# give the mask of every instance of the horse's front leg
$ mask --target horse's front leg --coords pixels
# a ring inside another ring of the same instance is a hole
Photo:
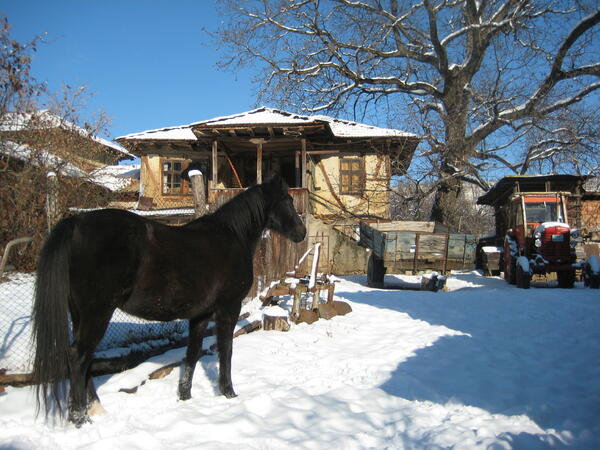
[[[219,355],[219,388],[221,393],[228,398],[232,398],[237,396],[233,388],[231,376],[231,368],[232,348],[233,332],[238,319],[241,306],[241,301],[238,306],[225,311],[221,311],[217,312],[216,320],[217,340],[217,344]]]
[[[210,316],[210,314],[192,319],[189,322],[188,344],[184,366],[179,383],[179,400],[187,400],[191,398],[191,388],[194,371],[202,349],[202,343],[204,335]]]

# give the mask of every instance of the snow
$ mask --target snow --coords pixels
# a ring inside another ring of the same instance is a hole
[[[130,134],[116,138],[116,140],[147,140],[145,139],[154,140],[173,140],[196,141],[197,139],[189,125],[184,126],[170,127],[144,131],[142,132]]]
[[[482,250],[484,253],[502,253],[503,251],[502,247],[492,246],[484,246],[483,245]]]
[[[93,182],[106,188],[114,192],[118,191],[127,187],[132,183],[133,179],[139,179],[140,164],[135,165],[112,165],[97,169],[91,172],[90,176]]]
[[[293,325],[289,332],[257,331],[234,339],[232,376],[238,398],[227,399],[217,393],[218,364],[216,355],[202,356],[195,374],[191,401],[177,401],[178,369],[163,379],[147,380],[149,372],[183,358],[186,349],[172,350],[123,373],[95,378],[106,415],[94,416],[94,422],[77,429],[68,423],[45,423],[42,417],[34,420],[35,410],[31,388],[9,388],[0,397],[0,448],[31,449],[173,448],[234,449],[406,448],[581,449],[600,448],[600,303],[597,290],[583,288],[580,282],[571,290],[543,287],[523,291],[496,278],[484,278],[476,272],[454,274],[447,279],[447,292],[402,291],[367,288],[364,274],[336,279],[336,299],[351,303],[352,313],[309,324]],[[261,317],[260,302],[256,299],[243,307],[255,317]],[[135,394],[119,392],[120,388],[141,385]],[[278,308],[288,309],[292,300],[286,297]],[[420,277],[401,277],[408,282]],[[205,349],[215,341],[206,339]]]
[[[201,176],[203,175],[201,171],[197,169],[194,169],[189,171],[188,176],[191,178],[195,176]]]

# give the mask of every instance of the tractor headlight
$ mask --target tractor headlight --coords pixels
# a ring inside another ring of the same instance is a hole
[[[537,240],[541,239],[542,233],[540,231],[536,231],[534,234],[534,238]]]
[[[536,238],[534,242],[535,246],[539,248],[540,247],[542,246],[542,242],[541,239],[537,238]]]

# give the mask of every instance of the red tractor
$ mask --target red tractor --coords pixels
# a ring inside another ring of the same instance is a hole
[[[581,217],[573,217],[582,209],[577,207],[577,202],[581,202],[584,177],[567,175],[551,175],[547,176],[515,176],[502,178],[488,193],[478,199],[478,203],[495,206],[496,217],[496,236],[492,239],[495,245],[501,247],[499,265],[506,281],[521,288],[529,288],[533,274],[555,273],[560,288],[573,288],[577,271],[580,270],[586,285],[597,288],[600,275],[596,269],[599,261],[597,256],[591,255],[578,259],[577,248],[581,246],[581,235],[577,221],[581,221]]]

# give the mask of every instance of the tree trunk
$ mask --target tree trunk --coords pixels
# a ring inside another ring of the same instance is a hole
[[[462,207],[460,201],[462,172],[465,168],[467,162],[473,153],[473,149],[468,146],[466,139],[467,115],[469,98],[464,86],[467,80],[461,76],[454,78],[449,78],[446,84],[443,101],[445,108],[445,115],[444,119],[446,128],[445,136],[446,140],[445,147],[441,152],[442,162],[439,175],[440,179],[436,192],[435,198],[431,213],[430,219],[439,222],[454,230],[459,230]]]

